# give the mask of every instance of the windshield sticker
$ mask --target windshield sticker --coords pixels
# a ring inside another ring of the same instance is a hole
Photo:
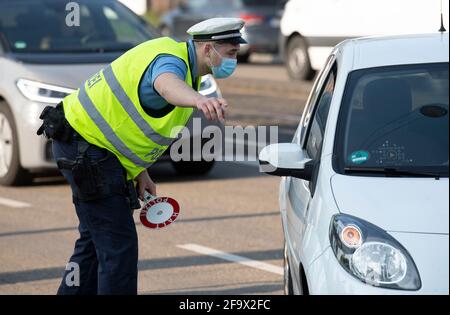
[[[27,46],[26,42],[22,41],[16,41],[14,45],[16,49],[25,49]]]
[[[359,151],[354,152],[350,155],[349,160],[354,164],[363,164],[369,160],[370,158],[370,153],[366,151],[361,150]]]

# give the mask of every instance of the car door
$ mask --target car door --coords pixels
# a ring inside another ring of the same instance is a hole
[[[294,142],[302,146],[306,156],[314,160],[319,160],[320,158],[326,124],[330,105],[333,94],[337,72],[337,65],[333,54],[328,60],[326,66],[322,72],[313,89],[304,112],[305,117],[303,118],[294,138]],[[302,251],[301,245],[307,224],[306,219],[310,203],[313,197],[311,189],[311,182],[295,178],[290,177],[286,179],[288,182],[288,205],[286,209],[286,225],[288,243],[290,244],[292,251],[296,256],[295,261],[297,267],[301,260],[300,258]],[[294,277],[298,279],[297,268],[292,268]]]

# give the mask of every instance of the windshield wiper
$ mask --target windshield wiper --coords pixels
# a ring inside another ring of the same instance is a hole
[[[397,168],[375,168],[353,167],[344,168],[345,173],[350,174],[356,174],[360,173],[369,174],[377,174],[384,175],[387,177],[399,177],[403,176],[418,177],[425,177],[440,178],[444,176],[444,174],[436,172],[419,171],[413,170],[408,170]]]

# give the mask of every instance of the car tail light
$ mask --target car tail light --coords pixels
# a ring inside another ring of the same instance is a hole
[[[260,15],[254,14],[241,14],[240,18],[244,20],[246,24],[246,26],[258,24],[260,24],[264,22],[265,17]]]

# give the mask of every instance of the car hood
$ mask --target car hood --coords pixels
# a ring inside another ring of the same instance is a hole
[[[45,65],[27,64],[22,66],[22,73],[16,73],[16,75],[26,79],[38,81],[44,83],[75,89],[81,86],[83,82],[108,64],[99,63],[95,64],[57,65]]]
[[[449,181],[447,177],[437,180],[433,178],[392,178],[334,175],[331,180],[331,187],[340,212],[361,218],[389,232],[439,233],[448,235],[449,231]]]

